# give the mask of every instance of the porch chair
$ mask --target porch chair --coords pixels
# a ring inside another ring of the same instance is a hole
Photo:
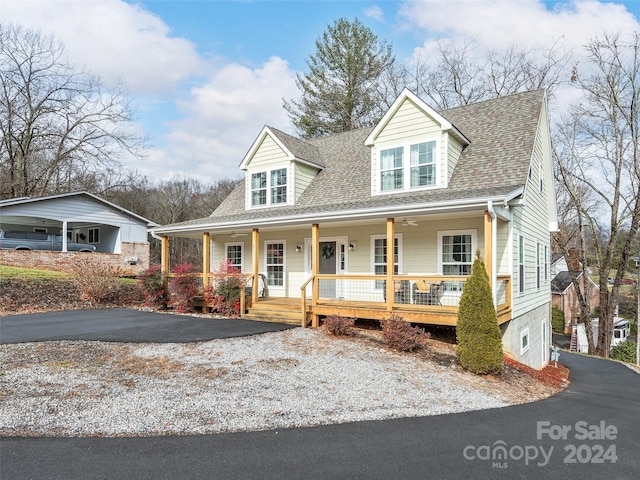
[[[442,283],[432,283],[430,284],[422,280],[418,280],[413,284],[412,293],[413,303],[420,305],[441,305],[440,299],[443,293]]]
[[[410,290],[410,282],[407,280],[395,280],[394,283],[394,302],[401,304],[406,304],[410,303],[410,296],[409,298]],[[386,303],[386,281],[385,279],[383,289],[383,298]]]

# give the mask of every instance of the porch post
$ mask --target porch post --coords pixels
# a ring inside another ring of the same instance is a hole
[[[386,247],[386,305],[387,311],[391,311],[395,300],[395,291],[393,279],[394,271],[394,252],[395,248],[394,237],[394,231],[395,223],[394,218],[387,218],[386,224],[387,228],[386,237],[387,235]]]
[[[485,246],[484,253],[484,261],[487,274],[489,278],[490,283],[492,283],[492,267],[493,247],[492,242],[493,238],[492,233],[492,218],[489,211],[484,211],[484,242]]]
[[[208,275],[211,271],[211,262],[210,253],[211,255],[210,232],[203,232],[203,263],[202,267],[203,279],[203,289],[209,285],[209,277]]]
[[[312,307],[312,327],[319,327],[319,316],[315,314],[313,310],[319,299],[319,281],[316,277],[319,272],[319,237],[320,239],[319,230],[319,224],[312,224],[312,246],[311,244],[312,252],[312,275],[314,279],[312,282],[312,299],[311,303]]]
[[[258,302],[259,284],[259,229],[255,228],[252,231],[252,269],[253,273],[252,290],[252,304],[254,305]]]
[[[170,274],[169,268],[170,264],[169,257],[169,241],[168,236],[164,235],[161,239],[161,270],[163,273],[163,281],[165,293],[168,288],[168,279],[167,274]]]
[[[67,252],[68,250],[68,245],[67,240],[68,242],[67,235],[67,222],[66,220],[62,222],[62,236],[61,241],[62,239],[61,251],[63,252]]]

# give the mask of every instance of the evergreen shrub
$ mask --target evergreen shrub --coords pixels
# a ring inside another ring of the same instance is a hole
[[[456,354],[461,365],[466,369],[477,374],[496,374],[502,371],[504,360],[501,332],[497,322],[497,316],[492,297],[491,288],[485,266],[479,251],[477,251],[471,275],[465,283],[459,305],[457,327],[456,331],[457,339],[457,345]]]

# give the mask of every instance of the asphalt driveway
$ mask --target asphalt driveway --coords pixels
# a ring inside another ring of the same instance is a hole
[[[562,352],[560,361],[571,368],[571,384],[567,390],[543,401],[504,408],[438,416],[352,423],[320,427],[198,436],[133,438],[0,438],[0,478],[23,479],[322,479],[513,479],[636,479],[640,477],[640,376],[620,363]]]
[[[252,335],[292,328],[292,326],[274,323],[235,319],[219,319],[141,311],[128,309],[96,309],[7,316],[0,317],[0,344],[60,340],[89,340],[113,342],[156,343],[183,343]]]

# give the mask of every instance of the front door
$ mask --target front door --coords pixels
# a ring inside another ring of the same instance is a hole
[[[337,274],[337,254],[336,249],[337,245],[335,241],[333,242],[319,242],[319,274]],[[320,290],[319,294],[321,298],[336,298],[336,280],[323,280],[320,283]]]

